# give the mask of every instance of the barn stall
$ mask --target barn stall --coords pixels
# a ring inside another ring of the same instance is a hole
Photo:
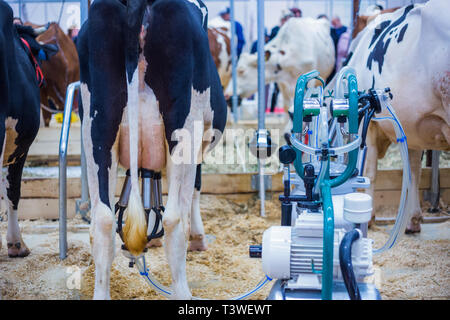
[[[24,240],[32,253],[24,259],[9,259],[4,248],[0,259],[0,286],[2,299],[92,299],[94,287],[94,267],[89,244],[89,213],[84,210],[81,199],[86,200],[82,184],[80,125],[77,121],[71,124],[68,147],[67,194],[67,256],[61,261],[60,232],[60,194],[58,177],[59,141],[62,126],[55,117],[48,128],[41,128],[28,156],[22,183],[22,196],[19,208],[20,223]],[[258,188],[258,160],[245,148],[259,123],[255,122],[257,108],[255,102],[248,102],[249,109],[252,105],[254,112],[241,110],[240,118],[236,124],[231,118],[227,126],[244,129],[246,140],[224,135],[224,143],[228,148],[219,148],[205,160],[202,192],[201,207],[209,249],[204,252],[189,252],[187,258],[187,271],[189,284],[194,296],[217,299],[225,299],[251,290],[264,275],[260,260],[249,258],[249,245],[261,244],[263,232],[271,226],[280,225],[281,213],[279,197],[283,193],[282,167],[277,157],[272,157],[264,163],[265,185],[264,217],[260,203],[261,192]],[[430,159],[423,157],[420,190],[422,207],[425,217],[420,234],[406,235],[390,251],[374,257],[374,274],[364,280],[377,286],[383,299],[449,299],[448,261],[449,239],[448,204],[450,197],[450,155],[444,151],[439,158],[439,204],[437,213],[430,204],[434,178]],[[378,164],[379,174],[375,188],[374,198],[376,222],[368,231],[368,237],[374,239],[376,247],[386,241],[395,218],[401,191],[402,164],[399,149],[393,146]],[[136,268],[129,267],[127,258],[121,254],[121,239],[116,235],[116,256],[111,275],[111,298],[116,299],[163,299],[143,279]],[[152,248],[145,254],[149,267],[159,281],[165,285],[170,285],[170,274],[162,248]],[[284,128],[285,115],[265,114],[264,125],[272,134],[278,146],[284,144],[281,133]],[[272,1],[273,5],[289,7],[295,5],[318,9],[308,1]],[[269,295],[269,284],[250,299],[264,299]],[[126,170],[120,167],[116,194],[118,198]],[[6,234],[7,216],[1,213],[0,234]],[[217,166],[215,159],[230,157],[236,160],[229,164]],[[324,0],[321,12],[334,12],[340,6],[332,7]],[[211,13],[218,4],[225,6],[228,2],[206,1]],[[235,11],[239,20],[239,5],[251,5],[237,0]],[[167,194],[167,182],[163,179],[164,202]],[[335,1],[348,10],[348,3]]]

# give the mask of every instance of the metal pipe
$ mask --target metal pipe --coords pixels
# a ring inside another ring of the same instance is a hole
[[[126,175],[123,186],[122,185],[122,190],[119,198],[118,205],[123,208],[126,208],[128,205],[129,200],[131,191],[131,183],[130,174],[129,170],[127,170]]]
[[[432,208],[432,210],[437,210],[437,209],[439,205],[439,190],[439,163],[440,153],[442,153],[438,150],[433,150],[432,153],[432,164],[431,185],[430,200]]]
[[[88,4],[88,0],[80,0],[80,28],[87,19],[88,17],[88,8],[89,8]]]
[[[158,180],[157,178],[157,184],[158,192],[157,194],[158,198],[157,196],[158,205],[159,207],[163,206],[162,189],[161,176]]]
[[[265,43],[264,24],[264,0],[258,0],[257,5],[257,20],[258,36],[257,41],[258,75],[258,129],[265,129],[265,58],[264,47]]]
[[[142,177],[142,182],[141,186],[142,190],[141,192],[142,194],[142,199],[144,210],[151,210],[152,206],[151,199],[152,188],[151,187],[152,178],[148,177]]]
[[[235,15],[234,4],[234,0],[230,0],[230,12],[231,34],[231,55],[232,77],[232,88],[233,92],[232,99],[232,110],[234,122],[238,122],[238,115],[237,110],[238,98],[236,93],[237,89],[236,69],[237,57],[236,31]]]
[[[264,21],[264,0],[258,0],[257,5],[257,21],[258,35],[257,46],[258,68],[258,136],[260,131],[265,131],[265,73],[264,46],[265,42]],[[261,206],[260,207],[260,213],[263,218],[265,215],[265,195],[264,172],[264,160],[258,158],[259,178],[260,183],[259,186],[259,193]]]
[[[22,0],[19,0],[18,3],[19,18],[22,19],[22,9],[23,11],[22,4]]]
[[[161,176],[161,172],[155,172],[153,176],[152,183],[152,205],[157,208],[160,208],[162,205],[163,207],[162,194]]]
[[[141,169],[141,180],[142,178],[141,187],[142,199],[143,205],[145,210],[150,210],[153,206],[152,197],[153,199],[152,193],[153,175],[153,171],[145,169]]]
[[[59,147],[59,241],[60,259],[62,260],[67,257],[67,170],[67,156],[68,142],[70,127],[71,116],[73,101],[75,90],[79,89],[80,85],[79,81],[70,84],[67,89],[64,110],[64,114]]]

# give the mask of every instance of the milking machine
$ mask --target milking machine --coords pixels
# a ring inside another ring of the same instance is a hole
[[[140,169],[138,173],[141,178],[141,188],[143,207],[145,212],[148,229],[147,232],[147,242],[164,236],[164,230],[162,226],[162,212],[164,212],[164,208],[162,198],[161,172],[144,169]],[[118,215],[117,222],[117,227],[116,231],[120,236],[123,242],[123,235],[122,231],[124,214],[127,207],[131,191],[131,183],[130,170],[126,170],[126,175],[119,199],[115,206],[115,211]],[[124,243],[122,246],[122,251],[126,257],[130,258],[129,266],[132,267],[135,265],[137,257],[136,257],[129,253]]]
[[[381,299],[375,284],[363,281],[374,272],[372,254],[382,252],[392,247],[405,229],[408,216],[404,210],[406,198],[410,183],[410,171],[406,138],[401,125],[389,103],[392,97],[389,89],[358,92],[356,74],[352,68],[344,67],[339,74],[334,92],[324,95],[325,84],[316,70],[299,77],[295,91],[293,128],[289,143],[279,149],[279,157],[284,169],[284,193],[280,196],[281,206],[281,225],[271,227],[263,233],[262,245],[250,246],[250,257],[261,257],[263,271],[267,276],[276,280],[267,299],[281,300],[290,299]],[[365,161],[366,147],[365,141],[370,121],[392,120],[400,147],[403,163],[403,186],[397,219],[388,241],[379,249],[373,249],[373,241],[367,237],[367,230],[373,208],[371,195],[356,191],[370,187],[370,180],[362,175]],[[309,81],[319,82],[320,86],[307,88]],[[380,113],[390,115],[376,117]],[[329,98],[330,102],[326,103],[324,98]]]
[[[164,230],[162,224],[162,215],[164,208],[162,198],[161,173],[145,169],[140,169],[139,174],[141,181],[141,189],[143,205],[146,214],[147,226],[147,239],[149,242],[154,239],[161,238],[164,234]],[[134,256],[129,252],[124,244],[122,244],[122,252],[129,260],[129,265],[132,269],[135,265],[138,269],[140,274],[150,286],[151,286],[159,293],[167,298],[171,298],[172,292],[170,288],[160,283],[152,273],[145,259],[145,253],[148,251],[146,247],[140,256]],[[115,206],[115,211],[118,215],[117,220],[117,227],[116,231],[120,236],[123,242],[122,230],[124,215],[127,208],[131,190],[131,183],[130,170],[127,170],[126,175],[119,199]],[[256,286],[247,292],[231,298],[229,300],[237,300],[246,299],[261,289],[271,280],[268,276],[264,276]],[[197,297],[193,297],[194,300],[202,300],[202,298]]]
[[[374,273],[372,255],[392,248],[405,229],[409,217],[405,210],[406,198],[411,182],[406,136],[390,103],[392,96],[389,89],[358,92],[355,70],[345,66],[339,73],[334,91],[325,97],[324,90],[325,84],[316,70],[298,77],[294,103],[293,128],[288,144],[279,148],[279,157],[283,167],[284,193],[280,196],[281,206],[281,225],[271,227],[263,233],[262,245],[250,245],[249,253],[251,258],[262,258],[262,268],[265,275],[255,287],[247,292],[229,299],[246,299],[267,285],[272,279],[276,279],[267,299],[277,300],[294,299],[380,299],[380,295],[374,284],[364,281]],[[367,231],[373,208],[371,195],[356,191],[369,188],[370,180],[362,175],[367,149],[365,142],[370,121],[387,121],[392,121],[400,148],[403,164],[403,183],[399,209],[396,222],[386,243],[378,249],[373,249],[373,240],[367,237]],[[149,240],[163,236],[162,221],[163,204],[160,173],[140,169],[143,203],[147,216]],[[171,289],[163,285],[153,276],[145,259],[145,252],[137,257],[130,254],[122,246],[124,254],[130,259],[130,267],[136,265],[141,276],[163,296],[170,298],[172,294]],[[127,205],[131,187],[128,171],[121,195],[116,207],[118,214],[117,232],[121,235],[123,214]],[[271,149],[271,143],[257,144],[253,148],[259,153],[261,148]],[[320,86],[307,88],[309,81],[318,81]]]

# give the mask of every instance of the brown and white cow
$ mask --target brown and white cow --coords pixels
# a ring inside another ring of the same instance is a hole
[[[208,37],[210,50],[214,60],[214,62],[218,71],[221,83],[223,88],[227,88],[229,82],[231,78],[231,44],[227,29],[223,27],[222,28],[208,27]]]
[[[410,5],[389,13],[377,15],[352,42],[346,64],[356,70],[359,90],[390,87],[393,94],[392,104],[407,136],[412,177],[411,191],[408,195],[406,210],[412,217],[406,232],[419,232],[422,215],[418,192],[422,151],[426,149],[439,150],[450,150],[450,21],[446,15],[450,8],[450,3],[445,0],[434,0],[423,4]],[[371,193],[373,193],[377,170],[377,159],[384,157],[389,145],[396,141],[394,129],[389,122],[377,122],[370,125],[367,141],[368,151],[365,169],[365,173],[372,181]],[[327,87],[333,89],[335,79]]]
[[[64,110],[66,91],[69,84],[79,80],[79,63],[77,51],[74,43],[70,37],[64,33],[57,23],[50,23],[44,32],[43,32],[35,39],[42,44],[51,44],[56,45],[59,49],[57,53],[49,59],[42,61],[42,69],[45,81],[40,91],[41,95],[41,104],[43,117],[45,126],[49,125],[54,108],[58,110]],[[36,28],[42,28],[42,26],[34,25],[30,23],[25,23]]]
[[[37,37],[37,40],[45,44],[56,44],[59,49],[58,53],[46,61],[42,61],[42,68],[45,78],[45,82],[41,90],[41,103],[44,107],[42,110],[45,124],[47,127],[51,119],[51,113],[44,108],[46,107],[52,109],[49,101],[51,100],[54,106],[59,110],[64,110],[66,91],[69,84],[79,80],[79,63],[78,56],[75,45],[71,38],[63,32],[57,23],[51,23],[46,31]]]

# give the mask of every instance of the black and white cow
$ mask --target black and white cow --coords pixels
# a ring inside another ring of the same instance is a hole
[[[20,193],[22,172],[29,148],[36,136],[40,125],[40,95],[34,62],[27,47],[22,41],[16,29],[13,25],[13,12],[10,6],[5,2],[0,0],[0,148],[1,152],[0,161],[3,167],[7,167],[7,175],[5,179],[1,177],[0,193],[7,204],[8,219],[7,242],[9,257],[26,257],[30,252],[22,238],[18,221],[18,205],[20,197]]]
[[[92,207],[91,242],[96,271],[94,299],[110,299],[110,270],[114,255],[114,243],[115,221],[112,209],[118,162],[131,171],[131,192],[123,235],[125,246],[134,255],[140,255],[147,244],[147,224],[138,185],[138,168],[159,172],[166,166],[168,186],[168,198],[163,217],[165,234],[164,245],[172,276],[173,298],[190,299],[191,295],[186,278],[186,261],[187,239],[191,237],[190,249],[206,250],[203,226],[199,209],[201,164],[203,153],[220,139],[225,126],[227,109],[218,74],[209,49],[207,31],[207,9],[200,0],[167,0],[155,1],[135,0],[122,1],[114,0],[95,0],[90,9],[89,18],[80,31],[77,43],[80,61],[82,105],[81,109],[83,140],[87,160],[89,188]],[[139,35],[142,24],[147,25],[146,35],[139,51]],[[150,6],[149,13],[143,22],[143,17],[146,6]]]
[[[409,193],[406,208],[412,219],[407,228],[407,232],[419,232],[422,216],[418,186],[420,176],[422,151],[426,149],[441,150],[450,150],[450,21],[447,15],[450,9],[450,2],[446,0],[433,0],[423,4],[408,5],[391,13],[380,14],[367,25],[352,42],[346,64],[356,70],[359,90],[391,88],[393,95],[392,104],[407,136],[412,177],[411,193]],[[368,151],[365,169],[365,174],[372,180],[372,194],[377,170],[377,159],[384,157],[389,145],[397,140],[392,123],[384,122],[371,123],[367,140]],[[332,89],[336,80],[334,78],[327,88]]]

